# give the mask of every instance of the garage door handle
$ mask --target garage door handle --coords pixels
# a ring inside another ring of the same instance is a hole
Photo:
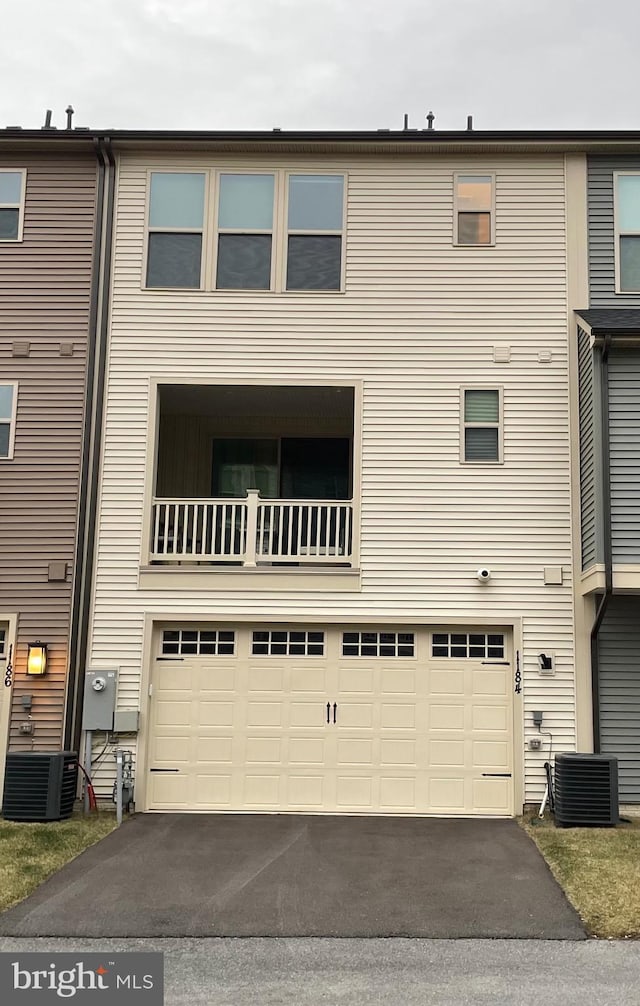
[[[327,719],[326,721],[328,725],[330,722],[330,704],[331,703],[327,702]]]
[[[335,724],[337,721],[337,703],[334,702],[333,707],[333,723]]]
[[[150,773],[178,773],[180,769],[176,768],[150,768]]]
[[[511,778],[513,774],[509,773],[482,773],[482,777],[503,778]]]

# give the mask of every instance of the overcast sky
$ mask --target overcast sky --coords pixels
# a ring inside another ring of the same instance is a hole
[[[3,5],[0,33],[0,125],[41,126],[46,108],[54,109],[54,125],[63,126],[68,102],[76,109],[75,124],[103,128],[228,129],[351,129],[400,128],[406,111],[412,126],[422,128],[426,112],[434,110],[436,129],[463,129],[470,113],[477,129],[560,128],[640,128],[637,73],[640,3],[634,0],[274,0],[21,0]]]

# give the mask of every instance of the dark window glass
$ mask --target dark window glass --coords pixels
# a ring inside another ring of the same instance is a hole
[[[216,647],[215,643],[201,643],[200,649],[200,653],[204,655],[210,655],[216,653]]]
[[[484,647],[486,638],[483,634],[471,634],[469,637],[469,641],[470,645],[479,646]]]
[[[9,452],[10,428],[10,424],[6,423],[0,423],[0,457],[8,458]]]
[[[176,642],[163,642],[162,652],[165,654],[179,654],[179,644]]]
[[[275,655],[286,655],[287,651],[287,647],[286,643],[273,643],[271,647],[271,653]]]
[[[304,655],[305,651],[305,645],[302,643],[293,643],[293,641],[290,645],[289,650],[290,655]]]
[[[504,646],[504,636],[501,634],[488,634],[488,641],[489,645],[494,646]]]
[[[197,654],[198,650],[198,646],[197,643],[183,643],[181,648],[181,652],[188,655]]]
[[[467,653],[466,646],[454,646],[452,645],[451,649],[451,653],[452,657],[466,657]]]
[[[398,641],[401,643],[410,644],[414,643],[414,633],[398,633]],[[436,638],[434,635],[434,641]],[[445,639],[446,642],[446,636]]]
[[[498,436],[498,428],[491,428],[467,427],[465,431],[465,461],[480,461],[495,462],[499,460]]]
[[[352,632],[343,633],[343,643],[357,643],[359,639],[359,634]]]
[[[378,647],[366,644],[363,644],[361,648],[361,654],[364,656],[377,656],[377,648]]]
[[[216,642],[217,633],[214,631],[202,631],[200,635],[201,642]]]
[[[395,633],[380,633],[380,642],[388,644],[395,644],[396,640],[396,636]]]
[[[19,209],[7,208],[2,208],[0,211],[0,240],[17,240],[19,229]]]
[[[309,655],[323,655],[323,644],[314,643],[308,646],[308,651]]]
[[[268,631],[264,631],[260,630],[261,631],[253,631],[253,642],[261,642],[268,641],[269,637]]]
[[[183,630],[182,637],[183,641],[187,641],[192,642],[198,640],[198,634],[197,630]]]
[[[252,653],[257,655],[268,654],[268,645],[265,643],[261,643],[253,642]]]
[[[220,234],[218,241],[218,252],[216,289],[269,289],[271,273],[271,235]]]
[[[471,657],[480,658],[485,656],[485,650],[484,646],[469,646],[469,656]]]
[[[495,658],[500,658],[504,656],[504,649],[501,645],[500,647],[488,647],[488,656]]]
[[[233,654],[234,650],[234,643],[220,643],[218,647],[218,653],[221,655],[226,655]]]
[[[343,646],[343,656],[358,656],[358,647],[357,645],[345,643]]]
[[[414,654],[414,649],[413,645],[398,645],[398,656],[403,657],[412,657]]]
[[[272,641],[277,642],[286,642],[288,638],[288,633],[285,631],[273,631],[271,635]]]
[[[620,289],[623,291],[640,291],[640,236],[620,236]]]
[[[324,642],[324,634],[321,632],[309,632],[308,636],[309,642]]]
[[[152,232],[149,235],[149,242],[146,285],[150,288],[200,288],[201,271],[202,235],[194,233],[174,233]]]
[[[395,656],[395,646],[392,646],[381,644],[380,649],[380,656],[385,657],[390,657]]]
[[[458,244],[478,245],[491,244],[491,218],[490,213],[476,212],[460,212],[458,215]]]
[[[434,644],[432,649],[433,657],[448,657],[448,647]]]
[[[288,240],[287,283],[287,290],[339,290],[341,277],[341,236],[291,235]]]
[[[221,641],[232,642],[234,641],[234,631],[219,631],[219,638]]]
[[[177,641],[179,638],[179,634],[178,630],[166,630],[163,634],[163,639],[166,641]]]
[[[435,646],[435,644],[444,645],[448,644],[448,634],[439,634],[437,633],[433,635],[433,642]]]
[[[291,631],[289,637],[291,642],[306,642],[306,632]]]
[[[451,634],[451,643],[458,645],[465,645],[466,648],[467,638],[466,634]]]

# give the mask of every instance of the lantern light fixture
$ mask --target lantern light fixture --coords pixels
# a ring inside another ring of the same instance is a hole
[[[27,675],[35,677],[41,677],[46,674],[47,664],[47,644],[37,640],[28,644],[27,670],[26,671]]]

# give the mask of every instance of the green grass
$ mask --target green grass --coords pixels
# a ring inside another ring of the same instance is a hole
[[[551,821],[527,817],[521,823],[541,851],[551,870],[592,935],[608,938],[640,937],[640,820],[612,828],[556,828]]]
[[[5,910],[25,898],[48,877],[87,848],[106,836],[116,825],[115,813],[102,811],[99,815],[75,816],[66,821],[46,823],[22,823],[0,820],[0,912]]]

